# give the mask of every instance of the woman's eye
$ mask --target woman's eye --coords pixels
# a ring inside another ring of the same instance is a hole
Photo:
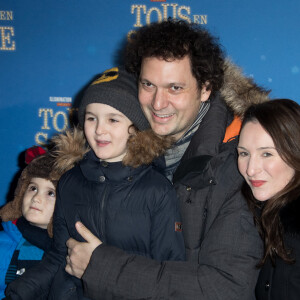
[[[264,157],[268,157],[272,156],[272,154],[268,152],[264,152],[263,155]]]
[[[94,121],[96,119],[93,117],[88,117],[87,116],[86,121]]]
[[[242,157],[245,157],[249,154],[246,152],[239,152],[238,155]]]

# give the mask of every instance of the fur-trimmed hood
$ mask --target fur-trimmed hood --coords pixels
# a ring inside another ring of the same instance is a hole
[[[227,59],[224,64],[224,82],[222,87],[218,93],[214,93],[210,98],[211,104],[209,109],[201,122],[201,125],[193,136],[189,145],[182,158],[182,161],[190,159],[197,156],[206,155],[214,156],[220,152],[220,145],[226,142],[239,135],[241,125],[241,121],[245,112],[251,105],[265,102],[269,100],[268,96],[269,92],[255,84],[252,78],[245,77],[242,73],[241,69]]]
[[[78,163],[90,149],[87,144],[83,131],[81,129],[74,127],[76,128],[70,129],[63,133],[55,136],[50,140],[50,146],[52,150],[53,156],[55,159],[55,168],[59,170],[64,170],[66,171],[70,169]]]
[[[224,83],[220,91],[222,97],[227,105],[233,112],[238,117],[242,118],[245,112],[250,105],[262,103],[270,100],[268,96],[270,92],[259,86],[253,81],[253,79],[242,74],[242,70],[236,65],[229,60],[231,59],[226,59],[224,65]]]
[[[135,168],[144,164],[149,165],[156,158],[164,154],[167,149],[171,147],[173,141],[173,137],[162,137],[158,136],[150,129],[143,131],[139,131],[135,134],[130,136],[127,144],[128,148],[126,156],[123,159],[123,165],[130,166]],[[56,168],[64,168],[65,165],[74,165],[81,160],[86,153],[90,150],[83,132],[80,128],[68,129],[65,133],[55,136],[51,141],[54,146],[56,158]],[[64,150],[68,149],[68,151]]]

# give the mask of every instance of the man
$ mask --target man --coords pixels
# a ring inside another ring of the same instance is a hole
[[[176,189],[180,203],[186,249],[187,262],[158,262],[142,257],[127,254],[119,249],[102,244],[79,222],[75,227],[88,243],[80,243],[72,239],[67,242],[69,253],[66,270],[71,274],[83,279],[86,296],[95,299],[244,299],[254,299],[254,289],[258,274],[256,267],[262,253],[261,242],[246,203],[240,192],[240,188],[243,181],[237,169],[236,154],[236,139],[231,140],[239,132],[239,123],[234,119],[234,115],[241,117],[246,108],[252,103],[267,101],[267,92],[259,88],[249,79],[242,76],[237,68],[223,58],[223,54],[216,40],[205,29],[180,21],[169,20],[141,28],[133,39],[128,42],[126,61],[128,69],[138,76],[139,83],[139,99],[144,112],[152,128],[158,135],[175,137],[176,143],[156,165],[172,181]]]

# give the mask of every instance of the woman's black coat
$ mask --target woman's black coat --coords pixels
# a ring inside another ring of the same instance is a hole
[[[284,241],[286,248],[292,251],[291,257],[295,259],[295,264],[287,264],[281,258],[276,259],[275,267],[273,267],[270,260],[268,260],[261,270],[256,288],[256,294],[257,300],[300,300],[300,198],[297,199],[283,208],[280,215],[284,230]]]

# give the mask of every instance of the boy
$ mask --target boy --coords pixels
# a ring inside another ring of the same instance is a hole
[[[52,226],[51,221],[54,209],[56,198],[56,184],[61,174],[52,170],[53,168],[54,159],[40,147],[34,147],[26,150],[26,162],[28,165],[23,171],[19,179],[15,194],[14,200],[5,205],[0,211],[0,216],[2,220],[3,231],[0,232],[0,253],[1,257],[0,272],[0,299],[4,298],[4,291],[7,284],[23,274],[26,271],[42,259],[45,251],[49,250],[51,244],[52,230]],[[32,160],[31,153],[34,159]]]
[[[71,237],[83,240],[76,232],[75,223],[79,220],[89,224],[93,232],[107,244],[118,247],[132,254],[141,255],[158,260],[185,260],[185,255],[178,203],[175,190],[167,178],[152,168],[151,162],[171,145],[171,140],[159,137],[154,134],[145,118],[138,102],[136,78],[121,68],[116,67],[106,71],[88,87],[79,109],[79,121],[84,130],[83,141],[87,141],[88,151],[73,169],[65,173],[60,180],[57,191],[58,198],[54,214],[54,247],[36,269],[10,286],[7,294],[16,300],[22,292],[22,299],[33,299],[37,297],[52,299],[84,299],[81,281],[74,277],[70,281],[64,272],[65,257],[68,261],[66,241]],[[71,134],[59,137],[67,142],[75,145]]]

